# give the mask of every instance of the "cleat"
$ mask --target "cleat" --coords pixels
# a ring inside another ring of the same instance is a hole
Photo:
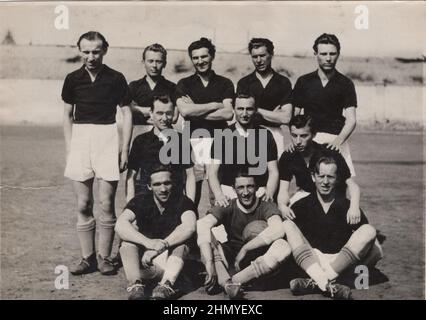
[[[347,286],[339,284],[334,281],[330,281],[327,285],[326,289],[327,291],[323,293],[324,295],[336,300],[352,300],[351,289]]]
[[[290,281],[290,289],[293,295],[305,295],[310,294],[321,293],[321,291],[316,283],[313,279],[309,278],[297,278]]]
[[[115,275],[117,272],[116,267],[109,257],[105,258],[104,258],[100,255],[98,255],[98,270],[104,275]]]
[[[145,294],[145,287],[141,280],[136,280],[135,282],[126,289],[129,294],[128,296],[128,300],[147,300],[147,296]]]
[[[172,299],[176,296],[176,292],[172,287],[170,282],[166,281],[163,285],[159,283],[153,290],[152,295],[152,299],[155,300],[168,300]]]
[[[70,269],[71,274],[76,275],[81,275],[91,273],[97,271],[97,262],[94,254],[93,254],[87,258],[82,258],[78,264],[74,266],[73,265]]]
[[[243,296],[243,291],[241,288],[241,284],[239,283],[234,283],[230,280],[228,280],[225,285],[224,288],[224,290],[227,296],[231,299],[235,299],[239,298]]]

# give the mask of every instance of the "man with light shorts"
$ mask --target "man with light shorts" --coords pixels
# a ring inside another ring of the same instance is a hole
[[[142,57],[142,61],[146,74],[143,78],[130,82],[129,87],[130,96],[132,101],[130,106],[133,114],[133,140],[139,135],[151,130],[153,126],[150,122],[150,113],[154,96],[169,96],[174,105],[176,101],[175,96],[176,84],[162,77],[162,70],[166,67],[167,59],[167,52],[162,45],[156,43],[146,47],[143,52]],[[175,108],[173,119],[173,123],[176,123],[178,116],[177,108]]]
[[[259,118],[258,124],[266,127],[272,132],[277,148],[278,156],[280,156],[284,149],[283,125],[287,125],[291,118],[292,113],[291,96],[292,89],[290,80],[285,76],[278,73],[273,69],[271,65],[274,54],[274,45],[269,39],[261,38],[252,38],[248,45],[248,50],[251,56],[255,71],[239,80],[237,86],[237,94],[249,94],[255,98],[257,111]]]
[[[285,220],[283,224],[287,241],[290,244],[295,261],[311,278],[300,278],[290,281],[290,289],[294,295],[301,295],[317,293],[321,293],[334,299],[351,299],[351,291],[349,287],[337,283],[336,279],[346,271],[357,265],[374,266],[383,256],[382,250],[376,238],[376,229],[370,224],[362,211],[359,223],[352,225],[347,222],[347,212],[350,205],[348,200],[337,192],[336,187],[340,180],[338,164],[332,156],[323,156],[316,161],[312,174],[315,185],[315,192],[293,204],[291,208],[295,215],[295,220]]]
[[[154,281],[156,285],[150,298],[159,300],[176,298],[177,290],[175,283],[183,268],[185,259],[187,258],[191,248],[195,248],[195,237],[197,214],[197,210],[193,202],[176,188],[176,182],[174,178],[175,169],[161,164],[153,168],[149,176],[149,188],[153,193],[142,195],[138,195],[130,201],[118,219],[116,230],[122,241],[120,252],[123,266],[128,283],[129,300],[145,300],[149,298],[146,288],[147,282]]]
[[[194,168],[197,184],[195,204],[198,206],[201,194],[202,182],[207,176],[208,167],[211,161],[210,156],[210,150],[213,139],[215,129],[223,129],[227,127],[227,121],[232,119],[233,115],[232,105],[232,101],[234,97],[234,87],[232,81],[222,76],[216,74],[212,69],[212,64],[215,57],[216,49],[209,39],[201,38],[202,39],[192,42],[188,48],[188,53],[191,59],[195,69],[195,74],[180,80],[177,84],[176,96],[179,112],[185,120],[183,126],[190,126],[191,141],[194,157]]]
[[[103,58],[108,49],[108,43],[102,34],[93,30],[80,36],[77,43],[84,65],[79,69],[67,75],[63,86],[62,97],[65,103],[64,114],[64,129],[67,157],[67,164],[65,170],[65,176],[71,179],[77,196],[77,232],[80,243],[82,259],[78,264],[70,269],[72,274],[77,275],[93,272],[98,269],[102,274],[107,275],[115,274],[116,270],[110,258],[114,238],[115,214],[115,196],[120,173],[126,169],[132,128],[132,117],[128,99],[128,88],[125,76],[103,64]],[[97,181],[101,213],[98,222],[99,237],[98,248],[98,260],[95,253],[95,237],[96,221],[93,215],[93,185],[95,176]],[[117,104],[123,115],[123,125],[122,142],[120,147],[116,118]]]
[[[349,147],[347,141],[355,129],[356,123],[356,118],[357,98],[353,82],[348,78],[336,70],[336,64],[340,54],[340,44],[338,39],[335,35],[324,33],[316,39],[313,48],[318,64],[318,70],[300,77],[297,81],[293,90],[292,97],[292,102],[296,114],[303,112],[313,118],[318,128],[315,141],[321,144],[327,143],[329,148],[336,150],[340,150],[350,169],[352,177],[356,175],[353,165]]]

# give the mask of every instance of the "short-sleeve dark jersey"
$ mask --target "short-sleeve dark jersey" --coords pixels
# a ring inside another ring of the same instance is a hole
[[[219,180],[221,184],[232,186],[234,183],[235,175],[240,169],[254,167],[262,167],[267,170],[255,176],[257,185],[260,187],[266,186],[268,179],[268,173],[267,166],[268,162],[278,160],[276,143],[271,133],[268,129],[258,126],[248,130],[250,136],[246,137],[239,134],[235,124],[228,127],[229,131],[235,135],[227,137],[226,132],[228,130],[224,130],[224,134],[220,137],[216,135],[212,146],[211,153],[212,159],[220,160],[221,164],[219,168]],[[258,163],[253,163],[255,159],[257,159]],[[233,160],[228,162],[227,157]],[[229,157],[229,153],[231,153],[232,158]],[[218,152],[221,146],[221,152]],[[242,160],[239,161],[239,156]]]
[[[238,81],[237,88],[237,94],[249,94],[255,98],[256,107],[272,111],[278,106],[280,106],[291,103],[291,98],[292,88],[290,80],[286,77],[274,71],[272,77],[265,88],[257,77],[255,70],[254,72],[244,77]],[[263,119],[259,124],[270,126],[276,126],[276,124]]]
[[[198,216],[197,210],[193,202],[185,196],[175,197],[167,206],[161,214],[153,198],[153,195],[147,195],[143,196],[137,196],[128,202],[125,208],[130,210],[135,214],[138,231],[148,238],[155,239],[165,239],[177,226],[181,224],[181,217],[184,212],[189,211],[193,211]]]
[[[353,82],[348,78],[336,70],[335,74],[328,82],[324,88],[317,71],[301,76],[296,83],[292,95],[292,102],[294,107],[303,108],[305,113],[313,118],[316,122],[319,132],[324,132],[334,134],[339,134],[343,127],[345,122],[345,118],[342,113],[344,109],[351,107],[357,107],[357,100],[355,88]]]
[[[186,169],[193,167],[193,163],[190,156],[192,151],[189,140],[184,148],[183,135],[175,131],[177,140],[179,141],[171,140],[167,143],[177,143],[176,149],[171,144],[168,150],[167,158],[172,158],[178,160],[171,163],[162,163],[160,159],[160,151],[165,145],[163,141],[154,133],[154,128],[152,130],[136,137],[134,141],[129,155],[128,168],[136,171],[135,188],[136,194],[143,194],[148,193],[147,185],[149,182],[149,178],[151,170],[160,163],[171,166],[174,171],[174,177],[177,187],[180,189],[184,188],[184,184],[186,176]],[[175,150],[177,154],[171,154]],[[187,152],[185,152],[185,148],[187,148]]]
[[[340,178],[340,182],[338,186],[339,191],[346,191],[346,187],[345,181],[351,177],[350,171],[343,157],[339,152],[328,149],[325,145],[321,145],[313,141],[312,140],[313,153],[309,162],[309,165],[307,165],[302,155],[298,151],[289,152],[285,152],[282,154],[278,164],[280,179],[289,182],[295,177],[297,187],[307,192],[315,192],[315,186],[311,174],[315,166],[316,161],[323,156],[330,156],[335,159],[337,166],[337,174]]]
[[[77,70],[67,75],[65,79],[62,91],[62,98],[64,102],[73,105],[73,123],[79,123],[102,124],[110,124],[115,123],[116,110],[117,105],[126,106],[130,104],[127,82],[123,74],[112,69],[105,65],[103,67],[96,77],[95,81],[92,83],[90,76],[84,66]]]
[[[232,81],[222,76],[213,73],[206,88],[197,74],[179,80],[177,84],[176,95],[176,100],[184,96],[188,95],[195,104],[204,104],[214,102],[222,103],[224,99],[233,99],[235,94]],[[207,129],[212,137],[215,129],[222,129],[227,127],[227,122],[223,120],[206,120],[201,117],[192,117],[186,120],[190,120],[191,133],[196,129],[200,128]]]
[[[254,208],[249,212],[244,209],[237,199],[233,199],[227,207],[214,206],[210,212],[218,221],[218,224],[223,224],[228,236],[228,240],[233,244],[244,245],[243,236],[242,236],[245,226],[253,221],[258,220],[266,221],[275,214],[280,216],[280,212],[276,204],[269,202],[265,202],[258,199],[258,202]]]
[[[361,221],[355,225],[351,225],[347,223],[347,213],[350,205],[350,201],[342,197],[336,198],[330,207],[328,212],[325,213],[318,199],[317,193],[315,192],[306,197],[299,200],[291,206],[296,218],[293,220],[299,228],[304,236],[312,247],[317,249],[324,253],[333,254],[339,252],[349,239],[354,231],[358,229],[361,225],[369,223],[367,219],[361,210]]]
[[[153,102],[153,98],[156,96],[169,95],[174,104],[176,104],[176,99],[175,94],[176,88],[176,84],[168,80],[161,76],[152,91],[147,81],[145,75],[143,78],[135,81],[130,82],[129,86],[130,100],[137,104],[136,105],[144,107],[152,107]],[[146,125],[148,118],[146,118],[139,112],[133,113],[133,124],[138,125]]]

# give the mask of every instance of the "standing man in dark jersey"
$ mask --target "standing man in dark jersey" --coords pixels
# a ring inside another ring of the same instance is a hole
[[[223,129],[227,127],[227,121],[232,119],[233,115],[232,101],[234,97],[234,87],[231,80],[217,74],[213,71],[212,66],[216,51],[215,47],[208,38],[200,38],[202,39],[192,42],[188,48],[188,53],[196,71],[193,75],[182,79],[177,83],[177,105],[180,113],[184,119],[184,127],[190,125],[191,143],[194,154],[194,167],[197,184],[195,203],[198,206],[201,194],[202,181],[208,177],[208,166],[211,161],[210,156],[210,151],[213,140],[214,133],[214,129]]]
[[[129,87],[130,96],[132,101],[130,106],[133,114],[133,140],[140,134],[150,131],[152,128],[152,123],[150,123],[150,113],[154,96],[170,96],[174,105],[176,101],[175,95],[176,85],[162,76],[162,72],[166,65],[167,61],[167,52],[162,45],[156,43],[146,47],[143,52],[142,57],[142,62],[144,66],[146,74],[144,77],[138,80],[130,82]],[[177,122],[178,113],[176,108],[173,119],[173,123]]]
[[[115,196],[120,173],[126,169],[132,130],[132,119],[127,82],[123,74],[112,69],[103,63],[103,58],[108,49],[108,43],[103,35],[98,32],[90,31],[80,36],[77,43],[84,65],[79,69],[67,75],[62,89],[62,98],[65,103],[63,123],[67,156],[65,176],[71,179],[77,196],[77,231],[81,249],[82,258],[80,263],[70,269],[71,273],[77,275],[93,272],[97,269],[103,274],[110,275],[116,272],[115,267],[110,258],[114,237],[114,228],[116,220],[115,209]],[[98,262],[95,253],[95,236],[96,222],[93,215],[93,183],[96,176],[101,212],[98,223],[99,236],[98,251]],[[121,148],[119,144],[119,137],[116,122],[116,114],[118,104],[123,114],[123,129]]]
[[[347,141],[353,132],[356,126],[356,118],[357,98],[354,85],[352,81],[337,70],[336,66],[340,53],[340,43],[336,35],[324,33],[316,39],[313,48],[318,64],[318,69],[311,73],[301,76],[297,81],[294,88],[292,96],[292,100],[295,110],[295,114],[299,114],[303,109],[304,114],[308,115],[313,118],[318,127],[318,131],[316,135],[315,141],[321,144],[326,142],[329,148],[340,151],[345,159],[353,177],[355,173],[349,147]]]
[[[248,49],[251,56],[255,71],[239,80],[237,87],[237,94],[247,94],[255,98],[257,111],[261,118],[259,124],[268,128],[272,133],[277,144],[278,156],[280,156],[284,149],[284,141],[282,125],[287,125],[291,118],[292,113],[291,96],[291,84],[288,78],[276,72],[271,65],[274,52],[274,45],[269,39],[259,38],[252,38],[248,45]]]

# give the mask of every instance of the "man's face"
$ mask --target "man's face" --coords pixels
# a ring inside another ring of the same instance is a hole
[[[335,188],[337,183],[337,168],[336,164],[332,163],[328,164],[322,162],[319,167],[319,172],[317,173],[315,172],[313,176],[316,188],[320,195],[324,196],[328,196],[334,193]]]
[[[313,138],[310,127],[307,124],[305,127],[301,128],[296,128],[295,126],[291,126],[290,131],[291,139],[295,148],[297,152],[303,152],[308,148],[309,148],[312,142]]]
[[[160,100],[156,100],[154,103],[153,111],[152,109],[151,114],[152,122],[155,127],[161,131],[162,130],[173,127],[172,126],[172,124],[174,112],[174,108],[172,102],[164,103]]]
[[[245,207],[249,207],[253,205],[256,199],[256,185],[253,177],[237,177],[236,179],[235,177],[235,182],[234,187],[238,198],[240,203]]]
[[[325,72],[330,72],[334,70],[339,56],[339,54],[336,47],[332,44],[319,44],[318,47],[318,51],[319,52],[315,53],[320,70],[321,69]]]
[[[254,116],[256,112],[255,103],[253,98],[237,98],[235,104],[234,113],[235,111],[235,116],[236,120],[241,126],[246,127],[252,123]]]
[[[203,74],[211,70],[212,66],[212,63],[213,59],[209,52],[207,48],[199,48],[201,49],[196,49],[191,52],[191,59],[194,66],[198,74]]]
[[[149,50],[145,53],[145,58],[143,61],[144,67],[145,65],[146,74],[150,76],[151,77],[156,77],[161,76],[163,68],[164,68],[166,64],[163,59],[163,53]]]
[[[84,64],[87,69],[91,71],[96,71],[100,69],[102,65],[103,57],[107,52],[102,47],[102,40],[98,39],[92,40],[82,39],[80,43],[80,53]]]
[[[161,203],[166,203],[169,199],[172,193],[173,187],[172,179],[170,171],[161,171],[155,173],[151,175],[151,180],[149,188],[153,193],[154,197]]]
[[[269,71],[271,68],[272,55],[268,52],[266,46],[262,46],[257,48],[253,48],[251,51],[251,58],[257,72],[262,73]]]

